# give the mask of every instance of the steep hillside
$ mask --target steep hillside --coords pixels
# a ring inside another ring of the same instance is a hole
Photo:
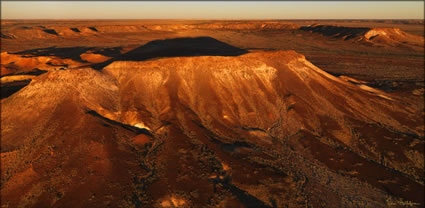
[[[306,207],[386,207],[396,203],[412,203],[424,206],[424,132],[423,115],[405,104],[398,98],[359,83],[354,84],[326,73],[312,64],[302,55],[293,51],[263,51],[248,53],[230,48],[227,55],[211,54],[213,49],[192,51],[184,57],[178,57],[157,43],[128,53],[103,64],[109,64],[98,72],[90,68],[53,71],[35,77],[29,85],[1,101],[2,108],[1,201],[11,207],[25,206],[36,207],[118,207]],[[153,51],[155,55],[146,59],[144,51]]]

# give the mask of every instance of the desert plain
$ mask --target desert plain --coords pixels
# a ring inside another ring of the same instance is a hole
[[[424,20],[123,20],[1,20],[1,207],[300,207],[424,207]]]

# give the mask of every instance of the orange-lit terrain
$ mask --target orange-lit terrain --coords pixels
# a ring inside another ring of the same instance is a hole
[[[424,21],[413,20],[359,21],[300,21],[190,21],[186,20],[92,21],[3,20],[1,24],[1,207],[265,207],[424,207]]]

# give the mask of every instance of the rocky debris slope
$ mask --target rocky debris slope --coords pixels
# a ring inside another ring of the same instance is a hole
[[[2,113],[1,194],[3,203],[12,206],[96,207],[113,206],[136,207],[184,207],[188,206],[239,207],[298,207],[313,206],[336,207],[385,207],[395,203],[415,203],[423,206],[424,125],[422,116],[399,99],[380,91],[334,77],[311,64],[304,56],[293,51],[250,52],[239,56],[204,56],[163,58],[151,60],[115,60],[98,72],[90,68],[47,72],[37,77],[26,87],[2,101]]]

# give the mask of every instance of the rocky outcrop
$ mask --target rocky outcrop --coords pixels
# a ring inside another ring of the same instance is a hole
[[[231,56],[156,57],[149,60],[114,59],[109,65],[98,71],[89,68],[48,72],[35,78],[29,85],[2,101],[1,129],[2,133],[2,201],[13,206],[60,206],[101,207],[107,204],[114,206],[225,206],[298,207],[313,206],[336,207],[384,207],[396,202],[411,202],[423,205],[423,141],[423,119],[419,113],[391,95],[337,78],[314,66],[302,55],[293,51],[261,51]]]
[[[78,67],[83,65],[83,63],[67,58],[61,58],[53,56],[36,56],[16,54],[12,54],[5,52],[1,52],[1,58],[2,76],[9,74],[17,73],[23,73],[35,71],[40,70],[55,70],[63,68],[71,68]]]
[[[398,46],[412,46],[422,48],[424,42],[424,38],[422,37],[410,34],[403,31],[398,28],[364,28],[348,27],[329,25],[323,25],[313,24],[313,25],[301,27],[300,30],[313,32],[332,37],[339,38],[346,40],[360,41],[368,43],[372,43],[377,45]]]

